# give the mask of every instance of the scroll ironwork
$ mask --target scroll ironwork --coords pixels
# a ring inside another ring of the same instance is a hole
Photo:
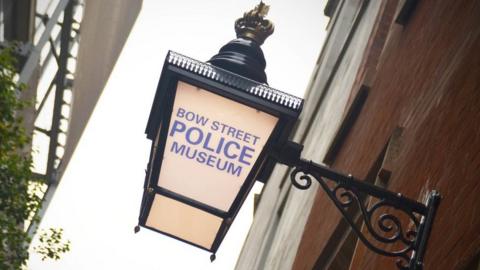
[[[381,255],[396,258],[396,267],[401,270],[423,270],[423,258],[434,217],[441,197],[437,191],[430,192],[426,204],[415,201],[405,197],[401,194],[392,192],[378,186],[356,179],[352,176],[339,173],[325,166],[309,161],[300,158],[301,145],[289,142],[288,147],[283,149],[276,156],[279,162],[294,167],[290,176],[293,186],[303,190],[310,188],[313,180],[317,181],[340,212],[354,232],[367,248]],[[364,229],[356,223],[349,210],[354,208],[358,208],[364,225]],[[369,196],[373,198],[368,205],[365,204],[363,198]]]

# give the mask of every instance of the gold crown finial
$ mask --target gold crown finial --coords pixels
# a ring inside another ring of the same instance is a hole
[[[274,30],[274,26],[272,22],[263,18],[268,14],[269,6],[264,4],[262,0],[255,8],[249,11],[244,13],[243,17],[236,20],[235,23],[235,30],[238,38],[244,38],[251,39],[255,41],[260,45],[264,42],[266,38],[272,34]]]

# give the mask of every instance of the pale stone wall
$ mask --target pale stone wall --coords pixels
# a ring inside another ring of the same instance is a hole
[[[94,108],[99,98],[124,45],[140,11],[142,0],[85,0],[85,5],[84,16],[82,20],[78,56],[78,60],[73,91],[73,101],[67,143],[61,167],[59,169],[59,178],[66,168]]]

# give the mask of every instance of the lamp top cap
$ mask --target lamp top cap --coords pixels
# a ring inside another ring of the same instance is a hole
[[[270,7],[261,1],[255,8],[249,11],[244,13],[243,17],[236,20],[235,23],[235,30],[238,38],[244,38],[256,41],[260,46],[266,39],[266,38],[272,34],[274,30],[274,24],[269,20],[263,19],[268,13]]]

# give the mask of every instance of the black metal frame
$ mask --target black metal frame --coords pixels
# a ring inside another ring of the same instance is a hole
[[[308,189],[312,183],[312,178],[317,181],[341,213],[361,241],[372,251],[384,256],[397,258],[396,263],[397,268],[403,270],[423,270],[423,259],[436,211],[440,201],[440,194],[436,191],[430,191],[426,204],[420,203],[405,197],[399,193],[395,193],[374,185],[359,180],[350,175],[345,175],[325,166],[305,160],[300,157],[303,146],[292,142],[289,142],[274,151],[274,155],[279,162],[294,168],[290,176],[293,186],[303,190]],[[365,225],[363,229],[356,225],[354,218],[349,215],[347,210],[355,207],[359,208]],[[375,199],[368,207],[361,202],[363,196],[369,196]],[[405,230],[401,225],[405,224],[404,219],[408,219],[408,226]]]
[[[40,36],[38,41],[25,40],[21,47],[26,51],[21,54],[22,59],[20,60],[18,83],[28,85],[33,88],[29,89],[38,103],[32,119],[34,131],[44,134],[48,139],[48,154],[43,158],[46,165],[45,171],[34,173],[34,179],[43,179],[47,185],[47,189],[42,196],[42,208],[36,210],[36,216],[42,218],[49,204],[58,184],[58,173],[62,164],[63,154],[57,154],[64,148],[60,136],[68,137],[68,130],[61,129],[61,122],[69,122],[71,116],[62,114],[62,107],[72,105],[64,99],[64,93],[72,88],[72,79],[74,75],[68,68],[68,61],[76,60],[76,56],[72,55],[72,47],[79,42],[79,27],[82,16],[75,16],[83,10],[78,8],[83,5],[83,1],[65,0],[59,0],[50,16],[46,14],[35,13],[35,17],[30,18],[34,22],[36,17],[42,20],[44,30],[35,29]],[[43,128],[38,126],[37,119],[44,112],[51,113],[49,128]],[[45,76],[52,76],[49,86],[45,91],[36,85],[41,79],[48,78]],[[27,230],[29,235],[33,236],[39,224],[31,222]],[[48,63],[56,63],[56,69],[54,73],[45,73]],[[53,96],[53,108],[45,108],[45,103]],[[59,28],[58,33],[54,28]],[[32,26],[37,24],[32,22]]]

